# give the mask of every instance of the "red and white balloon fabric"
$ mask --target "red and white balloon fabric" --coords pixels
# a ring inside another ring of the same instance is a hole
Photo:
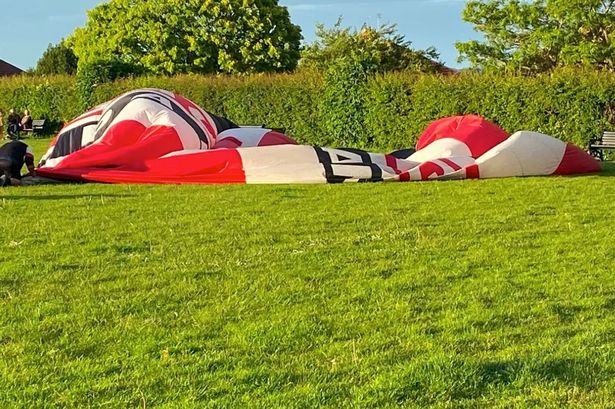
[[[211,114],[187,99],[167,91],[155,89],[143,89],[129,92],[78,117],[62,129],[41,161],[38,173],[42,176],[61,180],[113,183],[160,183],[189,184],[240,183],[322,183],[431,180],[579,174],[597,172],[601,169],[598,162],[576,146],[540,133],[523,131],[510,135],[496,125],[474,115],[445,118],[432,123],[418,140],[416,149],[384,154],[346,148],[336,149],[299,145],[291,138],[275,130],[252,127],[239,127],[230,121]]]

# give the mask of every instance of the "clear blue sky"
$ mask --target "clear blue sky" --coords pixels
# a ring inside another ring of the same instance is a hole
[[[455,42],[476,38],[480,38],[470,25],[462,21],[461,15],[465,2],[457,0],[280,0],[280,4],[288,7],[294,23],[302,27],[305,40],[309,42],[314,39],[315,26],[319,21],[331,27],[339,16],[343,16],[345,26],[359,27],[364,23],[374,26],[379,23],[397,23],[399,31],[418,48],[433,46],[440,52],[441,60],[451,67],[460,67],[456,62],[457,54],[454,46]],[[103,2],[102,0],[0,0],[0,7],[2,18],[0,25],[0,58],[5,60],[23,69],[35,66],[38,59],[50,43],[56,43],[86,21],[86,11]]]

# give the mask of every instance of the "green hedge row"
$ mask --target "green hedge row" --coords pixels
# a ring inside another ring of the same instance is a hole
[[[127,90],[144,87],[163,88],[182,94],[213,113],[225,116],[241,124],[266,124],[272,127],[283,128],[302,143],[335,146],[346,144],[373,149],[388,150],[412,145],[429,122],[445,116],[469,113],[479,114],[499,124],[509,132],[526,129],[545,133],[585,146],[590,138],[597,136],[603,128],[615,128],[615,73],[581,72],[572,70],[534,77],[520,77],[468,74],[453,76],[438,76],[397,73],[371,77],[363,82],[341,75],[325,76],[311,72],[286,75],[243,77],[206,77],[193,75],[174,77],[142,77],[121,80],[96,86],[90,100],[103,102]],[[69,120],[82,110],[74,78],[61,76],[48,78],[22,77],[0,80],[0,108],[6,111],[11,106],[20,110],[28,107],[35,117],[44,117],[57,123]],[[355,134],[344,138],[345,118],[353,122],[347,126]]]

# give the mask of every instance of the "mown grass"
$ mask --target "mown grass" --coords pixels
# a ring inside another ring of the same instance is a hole
[[[479,407],[615,407],[615,255],[612,216],[615,212],[614,167],[608,164],[605,173],[594,176],[335,186],[144,186],[64,185],[0,190],[0,400],[2,407],[227,407],[231,408],[396,407],[474,408]]]

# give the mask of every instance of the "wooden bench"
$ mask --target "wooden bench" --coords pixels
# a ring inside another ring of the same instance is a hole
[[[604,160],[604,150],[615,150],[615,131],[604,131],[601,136],[602,137],[592,139],[589,144],[589,153],[600,160]]]
[[[37,120],[33,120],[32,123],[32,127],[30,128],[25,128],[21,131],[27,134],[28,133],[32,133],[33,136],[37,134],[41,133],[44,131],[45,119],[39,119]]]

